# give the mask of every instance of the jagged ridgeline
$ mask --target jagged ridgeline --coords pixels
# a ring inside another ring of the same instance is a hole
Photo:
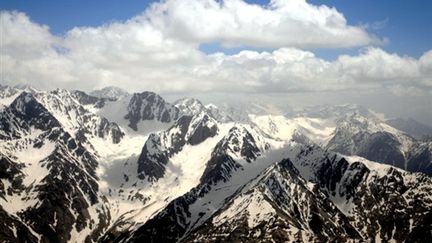
[[[413,120],[386,120],[372,111],[355,105],[315,107],[287,115],[272,115],[256,108],[206,104],[192,97],[170,102],[154,92],[129,93],[114,86],[91,92],[63,90],[42,91],[27,87],[21,88],[0,86],[0,242],[432,242],[432,141],[426,137],[432,129]]]

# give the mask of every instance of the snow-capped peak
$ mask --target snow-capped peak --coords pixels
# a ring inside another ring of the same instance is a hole
[[[203,103],[197,99],[193,98],[184,98],[176,101],[174,104],[180,111],[182,114],[191,115],[195,115],[204,112],[206,113],[219,122],[225,123],[228,122],[232,122],[233,120],[228,114],[217,107],[216,105],[212,104],[207,105],[203,105]]]
[[[190,115],[194,115],[198,114],[202,112],[206,109],[204,105],[197,99],[193,98],[183,98],[174,102],[173,105],[179,109],[183,114]]]
[[[105,87],[99,90],[95,90],[91,92],[90,91],[90,95],[101,98],[106,98],[112,100],[116,100],[120,99],[129,95],[129,93],[125,90],[118,87],[112,86],[107,86],[109,87]]]

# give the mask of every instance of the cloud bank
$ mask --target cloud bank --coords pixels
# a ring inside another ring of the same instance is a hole
[[[44,88],[60,87],[90,90],[110,85],[118,86],[132,91],[151,90],[162,93],[201,92],[250,92],[257,93],[280,92],[309,92],[355,90],[385,90],[395,95],[406,96],[432,96],[432,51],[428,51],[418,59],[387,52],[378,47],[384,40],[369,34],[364,27],[348,25],[344,16],[334,8],[312,5],[302,0],[274,0],[265,6],[253,5],[240,0],[213,1],[168,0],[153,4],[140,15],[123,22],[115,22],[97,27],[77,27],[70,30],[63,36],[56,36],[50,33],[49,27],[31,21],[25,13],[5,11],[0,12],[1,24],[1,83],[13,84],[24,83]],[[357,55],[342,55],[331,62],[320,58],[304,48],[342,48],[346,47],[363,47]],[[241,46],[245,50],[233,55],[221,53],[207,54],[200,50],[200,45],[216,42],[228,47]],[[246,50],[254,47],[268,47],[275,51],[261,52]]]

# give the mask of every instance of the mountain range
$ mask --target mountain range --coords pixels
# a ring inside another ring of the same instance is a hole
[[[113,86],[87,93],[82,91],[59,89],[44,91],[28,87],[0,86],[0,242],[392,242],[431,242],[432,235],[432,140],[426,139],[432,128],[414,120],[388,119],[373,111],[357,105],[319,106],[283,114],[267,114],[246,109],[240,114],[236,108],[205,104],[195,98],[184,98],[171,103],[158,94],[148,91],[131,94]]]

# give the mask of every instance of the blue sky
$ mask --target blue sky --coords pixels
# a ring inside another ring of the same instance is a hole
[[[376,35],[389,38],[389,43],[381,47],[390,52],[395,52],[401,55],[409,55],[417,58],[431,48],[432,38],[432,1],[426,0],[413,0],[409,1],[399,0],[365,0],[357,1],[335,0],[329,1],[317,0],[313,0],[309,3],[318,4],[325,4],[329,6],[335,6],[339,11],[343,13],[350,24],[358,25],[367,23],[371,25],[383,23],[383,25],[376,29],[371,28],[368,30]]]
[[[395,52],[401,55],[407,55],[417,58],[431,48],[432,38],[432,1],[426,0],[414,0],[410,1],[402,0],[367,0],[357,1],[335,0],[328,1],[322,0],[309,0],[308,2],[317,5],[335,6],[338,11],[343,13],[349,24],[354,25],[370,25],[368,31],[380,37],[387,37],[390,41],[381,48],[391,53]],[[118,20],[126,20],[143,12],[152,1],[128,0],[127,2],[118,0],[90,1],[79,0],[71,1],[46,0],[42,1],[19,1],[5,0],[0,2],[0,9],[5,10],[16,10],[24,12],[35,22],[48,25],[52,33],[61,35],[75,26],[96,26]],[[316,49],[312,50],[317,56],[327,59],[333,59],[341,54],[354,54],[358,52],[358,48],[348,49]],[[242,48],[225,49],[216,43],[207,43],[200,48],[207,53],[222,51],[228,54],[236,53]],[[255,0],[248,0],[247,3],[266,4],[269,1]]]

